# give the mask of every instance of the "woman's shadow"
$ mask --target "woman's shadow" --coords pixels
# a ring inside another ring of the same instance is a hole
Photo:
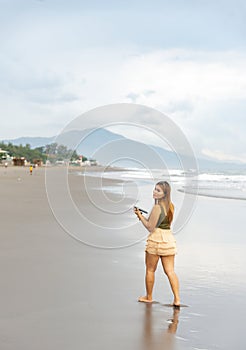
[[[150,304],[145,304],[145,313],[143,333],[143,343],[140,349],[149,350],[159,350],[163,349],[168,350],[175,350],[176,344],[175,334],[177,331],[179,319],[180,309],[176,308],[173,308],[169,318],[164,318],[162,314],[160,319],[158,310],[155,309],[155,302]]]

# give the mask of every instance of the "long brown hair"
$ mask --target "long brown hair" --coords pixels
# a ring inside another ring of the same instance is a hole
[[[167,211],[167,215],[169,223],[170,225],[173,219],[174,211],[174,206],[172,202],[171,201],[171,188],[168,182],[166,181],[159,181],[156,185],[160,186],[162,189],[164,193],[164,198],[165,206]]]

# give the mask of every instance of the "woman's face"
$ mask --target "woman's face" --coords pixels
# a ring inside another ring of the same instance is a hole
[[[164,197],[164,193],[162,188],[158,185],[156,185],[153,191],[153,198],[156,199],[162,199]]]

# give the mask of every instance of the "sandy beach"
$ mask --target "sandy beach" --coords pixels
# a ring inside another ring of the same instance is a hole
[[[66,204],[57,192],[60,214],[65,219],[65,224],[59,222],[47,199],[44,168],[34,169],[32,177],[28,168],[10,167],[6,169],[1,166],[0,173],[1,250],[0,254],[1,296],[0,342],[2,350],[36,350],[127,349],[131,350],[164,349],[170,350],[203,349],[245,349],[244,326],[246,279],[246,260],[245,249],[246,241],[244,223],[246,201],[199,197],[193,214],[183,230],[177,234],[178,252],[176,259],[176,271],[180,280],[182,302],[185,306],[178,311],[168,305],[173,301],[170,287],[160,265],[157,270],[153,304],[147,305],[137,302],[138,296],[144,294],[144,262],[145,232],[130,210],[126,210],[127,223],[120,221],[118,213],[111,213],[119,196],[109,191],[106,199],[97,191],[98,181],[96,177],[87,177],[86,188],[82,176],[70,175],[68,181],[74,203],[82,214],[79,228],[76,219],[69,223],[70,213],[66,211]],[[66,223],[74,226],[80,236],[74,237],[67,232]],[[132,201],[128,197],[120,202],[121,209],[128,208]],[[121,181],[103,180],[103,186],[108,187]],[[117,225],[126,225],[125,235],[117,231]],[[174,204],[182,194],[174,190]],[[94,204],[103,208],[99,216]],[[59,179],[59,168],[57,168],[57,179]],[[88,202],[88,188],[91,197]]]

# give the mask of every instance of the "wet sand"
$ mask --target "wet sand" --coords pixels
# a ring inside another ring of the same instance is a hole
[[[246,202],[240,201],[200,197],[190,221],[177,236],[179,252],[176,259],[176,270],[180,279],[182,303],[188,306],[176,311],[167,305],[172,302],[172,295],[167,280],[159,266],[156,275],[156,284],[154,294],[155,301],[151,306],[136,302],[137,298],[144,293],[144,240],[122,249],[103,249],[84,244],[70,236],[56,220],[49,205],[46,194],[44,168],[35,169],[30,177],[28,168],[0,168],[1,218],[0,274],[1,291],[0,306],[1,310],[0,329],[0,339],[1,349],[12,350],[115,349],[171,349],[245,349],[244,326],[246,279],[246,268],[244,222]],[[88,212],[93,218],[93,207],[86,202],[86,192],[79,177],[69,177],[72,192],[79,209],[90,206]],[[101,225],[114,225],[117,216],[107,214],[105,220],[103,214],[99,219]],[[141,239],[143,233],[141,225],[137,224],[127,229]],[[102,243],[105,238],[97,236],[96,227],[89,233]],[[93,188],[98,184],[92,177],[87,185]],[[106,240],[110,241],[115,230],[111,230]],[[113,205],[117,198],[112,193],[111,197]],[[113,181],[107,180],[104,185],[111,185]],[[81,230],[88,227],[86,221]],[[97,196],[96,188],[93,193]]]

